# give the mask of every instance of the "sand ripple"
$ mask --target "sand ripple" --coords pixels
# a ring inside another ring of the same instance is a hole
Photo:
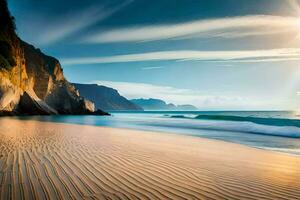
[[[1,118],[0,123],[0,199],[7,199],[300,199],[300,158],[277,153],[269,152],[223,142],[184,136],[98,127],[60,124],[32,121],[24,121],[6,118]]]

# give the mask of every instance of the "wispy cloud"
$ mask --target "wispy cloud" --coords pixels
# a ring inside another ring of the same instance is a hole
[[[173,60],[184,61],[221,61],[244,62],[249,62],[270,61],[268,62],[291,60],[300,60],[300,49],[296,48],[285,48],[281,49],[256,50],[226,51],[190,51],[186,50],[176,51],[163,51],[134,54],[119,55],[103,57],[94,57],[72,58],[66,58],[61,60],[64,65],[94,64],[109,63],[134,62],[145,61]]]
[[[117,89],[120,93],[129,99],[140,98],[156,98],[164,100],[168,103],[183,104],[192,104],[196,106],[201,109],[243,109],[247,108],[249,109],[258,107],[259,103],[253,101],[246,98],[241,97],[237,96],[211,95],[204,94],[200,90],[183,89],[166,86],[155,85],[151,84],[140,83],[126,82],[102,81],[101,80],[97,81],[93,81],[90,83],[95,83],[101,85],[103,85]]]
[[[151,70],[165,68],[161,66],[154,66],[152,67],[143,67],[140,69],[145,70]]]
[[[111,30],[104,32],[95,33],[94,35],[90,35],[82,40],[83,42],[92,43],[127,42],[133,42],[148,41],[168,39],[180,39],[192,37],[239,37],[263,35],[270,34],[274,34],[292,31],[298,31],[300,27],[300,23],[298,18],[294,17],[271,16],[267,15],[250,15],[248,16],[242,16],[213,19],[200,20],[177,24],[167,24],[159,25],[139,26],[129,27]]]
[[[69,13],[62,15],[58,16],[55,20],[46,22],[44,21],[39,23],[41,27],[40,27],[39,31],[36,36],[36,42],[40,45],[46,45],[55,42],[59,41],[70,35],[90,26],[105,19],[122,8],[130,3],[132,1],[124,1],[122,4],[109,8],[103,5],[94,5],[90,7],[84,8],[80,11]]]

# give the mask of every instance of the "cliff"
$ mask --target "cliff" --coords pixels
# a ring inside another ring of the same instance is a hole
[[[80,91],[80,95],[81,95],[86,98],[92,100],[95,104],[95,108],[107,111],[120,110],[143,110],[142,108],[136,105],[119,94],[117,90],[105,86],[101,86],[96,84],[81,84],[73,83],[74,86]]]
[[[131,102],[141,107],[145,110],[161,110],[180,111],[187,111],[198,110],[195,106],[187,104],[185,105],[175,105],[171,103],[168,104],[164,101],[163,100],[150,98],[151,99],[144,99],[140,98],[142,99],[132,99]]]
[[[79,95],[78,91],[72,84],[68,82],[64,76],[62,68],[58,60],[44,54],[38,49],[20,39],[15,32],[14,18],[10,14],[5,0],[0,0],[0,114],[12,114],[10,115],[22,114],[93,114],[94,110],[94,104]],[[96,112],[101,114],[101,111]]]

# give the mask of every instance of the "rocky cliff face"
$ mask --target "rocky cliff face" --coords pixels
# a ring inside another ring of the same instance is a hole
[[[10,14],[5,0],[0,0],[0,114],[56,114],[89,114],[94,112],[94,104],[80,96],[76,88],[65,79],[61,66],[58,60],[44,54],[38,49],[20,39],[15,32],[14,18]]]

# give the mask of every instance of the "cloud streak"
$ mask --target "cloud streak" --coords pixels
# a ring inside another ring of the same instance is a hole
[[[61,59],[61,62],[65,65],[97,64],[108,63],[140,62],[143,61],[160,61],[164,60],[185,61],[210,61],[243,62],[270,62],[281,61],[296,60],[300,60],[300,48],[284,48],[282,49],[254,50],[232,51],[191,51],[187,50],[171,51],[162,51],[152,52],[133,54],[117,55],[104,57],[93,57],[73,58],[69,58]]]
[[[184,23],[142,26],[138,26],[122,28],[96,33],[85,38],[81,41],[88,43],[100,43],[123,42],[140,42],[170,39],[182,39],[200,37],[223,37],[227,38],[234,37],[242,37],[275,34],[289,32],[298,31],[300,27],[300,22],[298,18],[294,17],[288,17],[264,15],[251,15],[247,16],[230,17],[214,19],[198,20]]]
[[[40,31],[36,37],[36,40],[39,45],[47,45],[61,40],[68,36],[92,25],[105,19],[122,8],[130,3],[132,1],[125,1],[125,2],[117,6],[110,8],[103,6],[96,6],[94,5],[90,7],[84,8],[80,11],[69,13],[59,17],[55,20],[46,22],[40,22],[40,26],[43,27],[38,30]]]
[[[140,69],[145,70],[152,70],[165,68],[161,66],[154,66],[152,67],[144,67]]]

